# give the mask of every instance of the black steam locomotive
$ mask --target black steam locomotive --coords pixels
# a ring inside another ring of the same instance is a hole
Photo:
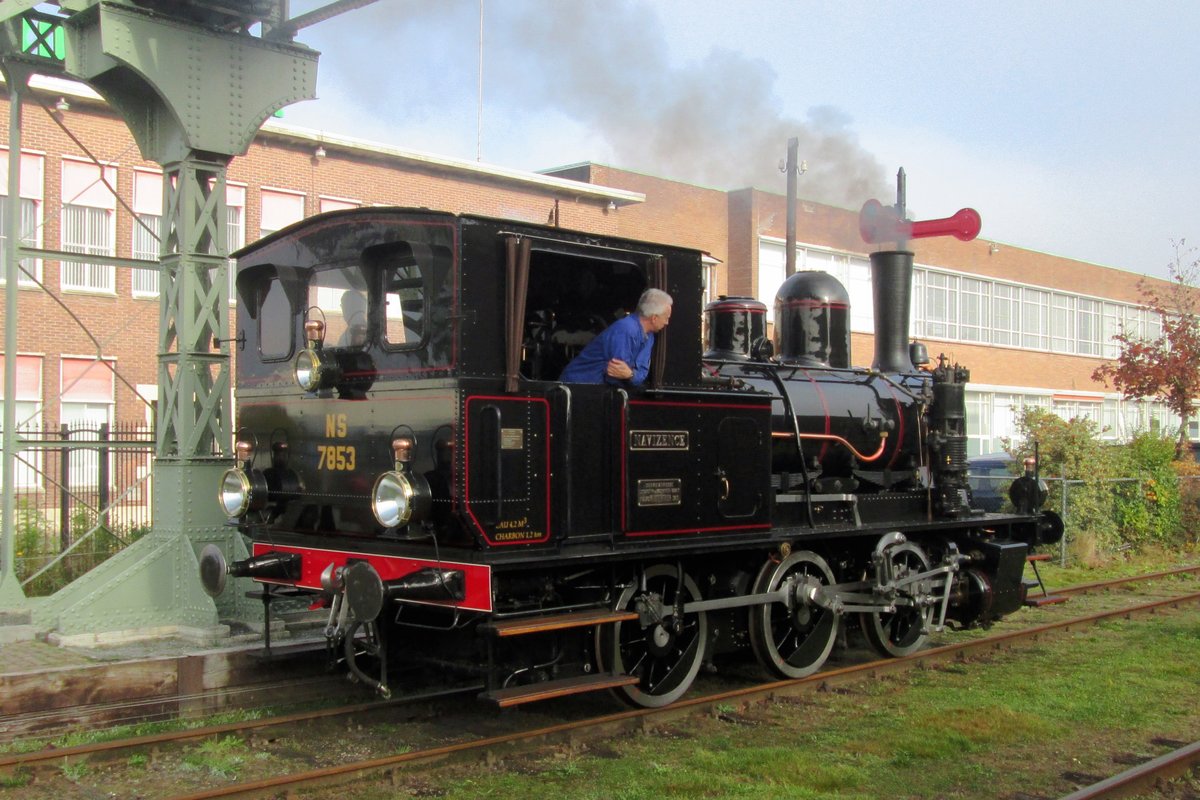
[[[265,238],[237,253],[237,459],[218,488],[221,506],[250,542],[250,551],[231,563],[212,545],[201,556],[201,578],[214,595],[230,574],[259,580],[270,597],[307,593],[329,608],[327,643],[353,674],[386,695],[388,653],[486,674],[485,698],[502,706],[608,687],[639,706],[663,706],[685,693],[705,660],[748,648],[773,675],[798,678],[820,668],[843,630],[858,631],[884,655],[910,654],[941,626],[986,624],[1018,608],[1024,600],[1023,570],[1030,548],[1062,534],[1032,465],[1012,489],[1014,513],[990,514],[973,509],[966,479],[965,369],[942,360],[933,368],[907,333],[912,254],[901,250],[873,253],[877,350],[873,368],[851,367],[847,292],[826,273],[800,272],[786,280],[776,300],[774,341],[766,338],[766,307],[751,298],[724,297],[703,309],[701,252],[508,221],[400,208],[364,208],[316,216]],[[630,310],[647,287],[663,288],[675,298],[672,324],[656,341],[649,377],[641,388],[557,381],[568,360],[606,325]]]

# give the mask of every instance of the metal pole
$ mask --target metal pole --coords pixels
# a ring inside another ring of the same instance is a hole
[[[796,269],[795,259],[796,235],[796,216],[798,167],[797,163],[799,142],[797,137],[793,137],[788,140],[786,164],[785,168],[787,173],[786,184],[787,189],[786,222],[786,228],[785,277],[789,277],[795,273]]]
[[[1060,478],[1062,485],[1061,517],[1064,524],[1064,531],[1060,546],[1061,550],[1060,555],[1060,565],[1065,568],[1067,564],[1067,536],[1066,531],[1069,527],[1066,525],[1067,513],[1067,502],[1068,484],[1066,478]]]
[[[479,29],[478,76],[478,90],[477,127],[477,149],[476,160],[481,162],[482,134],[483,91],[484,23],[484,0],[479,0]]]
[[[3,540],[3,567],[0,573],[0,607],[22,604],[25,598],[15,574],[15,475],[17,435],[16,426],[16,383],[19,258],[18,249],[21,236],[20,189],[21,97],[27,77],[26,71],[6,65],[3,70],[9,93],[10,112],[9,129],[7,236],[5,264],[5,343],[3,431],[3,474],[0,519],[0,536]]]

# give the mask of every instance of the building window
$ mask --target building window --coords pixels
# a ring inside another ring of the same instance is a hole
[[[1075,338],[1077,345],[1077,352],[1082,355],[1100,355],[1101,349],[1101,339],[1100,302],[1085,298],[1077,298],[1075,323],[1076,327]]]
[[[1051,298],[1050,319],[1050,334],[1051,348],[1054,352],[1063,353],[1072,353],[1075,349],[1074,297],[1060,293],[1054,293]]]
[[[304,218],[304,195],[276,190],[262,189],[261,194],[261,218],[259,236],[264,237]]]
[[[42,357],[28,356],[17,355],[16,360],[16,390],[15,397],[16,429],[19,434],[32,434],[41,430],[42,418]],[[34,489],[41,487],[42,451],[37,448],[17,450],[14,471],[14,482],[17,489]],[[5,368],[5,356],[0,353],[0,375]],[[0,400],[5,402],[3,382],[0,380]],[[3,459],[0,459],[0,480],[3,474]],[[3,433],[3,420],[0,416],[0,433]]]
[[[338,198],[321,196],[319,199],[319,212],[324,213],[337,210],[341,210],[357,208],[361,206],[360,202]]]
[[[992,437],[992,408],[993,398],[990,393],[968,391],[965,398],[966,404],[968,439],[968,456],[974,456],[992,452],[994,448]]]
[[[850,321],[852,330],[867,333],[874,333],[873,315],[874,311],[870,263],[867,259],[851,255],[848,266],[848,282],[846,286],[850,302]]]
[[[1055,397],[1052,401],[1052,410],[1054,414],[1068,421],[1079,419],[1084,420],[1090,420],[1096,423],[1098,429],[1101,425],[1103,414],[1103,404],[1101,400],[1089,400]]]
[[[923,335],[951,339],[958,337],[958,278],[944,273],[926,271],[924,284]]]
[[[227,244],[229,253],[235,252],[245,246],[245,204],[246,192],[245,187],[227,184],[226,197]],[[228,263],[229,297],[230,305],[237,302],[236,288],[236,274],[235,261],[231,258]]]
[[[991,283],[987,281],[963,277],[960,282],[960,336],[964,341],[989,342],[990,338]]]
[[[1039,349],[1049,349],[1048,323],[1049,313],[1049,293],[1025,287],[1022,291],[1021,306],[1021,345],[1026,348]]]
[[[160,239],[162,232],[163,177],[161,173],[139,171],[134,172],[133,199],[132,258],[159,262],[161,256]],[[153,297],[159,294],[159,270],[136,268],[132,272],[132,294],[136,297]]]
[[[115,198],[109,186],[116,188],[116,168],[104,167],[102,181],[101,168],[91,163],[64,161],[63,165],[61,247],[67,252],[110,257],[115,256]],[[115,269],[112,265],[82,262],[62,262],[62,288],[68,290],[108,293],[115,293]]]
[[[79,358],[63,357],[61,364],[61,392],[60,423],[75,431],[83,432],[81,438],[96,438],[88,434],[98,432],[100,425],[110,425],[113,420],[115,382],[111,359]],[[71,453],[70,467],[73,486],[97,486],[99,475],[94,451],[83,449]]]
[[[21,241],[23,246],[37,248],[43,246],[41,240],[44,174],[44,160],[43,156],[23,153],[21,157],[20,175]],[[8,224],[9,207],[7,194],[8,182],[8,148],[0,148],[0,286],[4,285],[6,278],[4,266],[7,262]],[[40,259],[22,259],[18,273],[18,285],[32,287],[42,280],[42,263]]]

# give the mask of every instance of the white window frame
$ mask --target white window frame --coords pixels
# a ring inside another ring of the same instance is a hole
[[[43,357],[17,353],[17,381],[15,403],[17,429],[18,433],[36,433],[41,430],[43,410]],[[42,448],[18,449],[14,480],[15,488],[25,490],[42,488]],[[36,375],[36,381],[22,380],[22,376]],[[0,371],[4,370],[4,355],[0,353]],[[0,384],[0,404],[4,403],[3,388]],[[3,475],[3,461],[0,457],[0,480]],[[0,434],[3,434],[3,420],[0,418]],[[0,444],[0,455],[2,455],[2,444]]]
[[[245,246],[246,204],[246,188],[243,184],[226,184],[226,205],[227,245],[229,254],[235,252]],[[236,289],[236,262],[229,258],[227,267],[228,277],[229,302],[230,306],[236,305],[237,300]]]
[[[163,228],[163,173],[137,169],[134,173],[133,191],[132,258],[156,261],[161,260],[161,239]],[[148,298],[157,297],[159,293],[159,270],[136,268],[131,271],[131,293],[133,297]]]
[[[260,191],[260,239],[289,225],[304,219],[305,193],[292,190],[264,187]]]
[[[91,162],[64,158],[62,165],[63,183],[61,223],[60,227],[61,247],[62,251],[110,257],[115,257],[116,198],[101,178],[101,173],[114,191],[117,187],[117,168],[112,165],[98,166]],[[115,267],[110,264],[64,261],[61,265],[61,285],[63,291],[115,295]],[[80,217],[81,225],[73,224],[72,217]]]
[[[22,151],[20,163],[20,196],[22,223],[22,244],[27,247],[39,248],[43,247],[44,177],[45,158],[43,154]],[[0,206],[0,286],[4,286],[6,281],[3,258],[7,241],[7,220],[8,160],[10,151],[8,147],[0,147],[0,197],[4,198]],[[24,259],[20,262],[23,270],[18,272],[17,286],[23,288],[35,288],[42,279],[42,259]],[[32,273],[32,279],[27,273]]]

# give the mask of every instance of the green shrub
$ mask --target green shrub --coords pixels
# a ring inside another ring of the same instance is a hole
[[[1088,565],[1100,562],[1119,552],[1151,546],[1170,548],[1184,544],[1190,531],[1200,522],[1200,479],[1188,482],[1188,501],[1182,503],[1179,464],[1174,461],[1175,441],[1153,433],[1141,433],[1125,446],[1102,442],[1097,425],[1088,419],[1065,420],[1048,411],[1031,407],[1020,415],[1016,424],[1020,439],[1008,444],[1008,451],[1018,460],[1031,455],[1037,442],[1041,474],[1050,487],[1049,509],[1065,510],[1066,536],[1064,541],[1070,555]]]

